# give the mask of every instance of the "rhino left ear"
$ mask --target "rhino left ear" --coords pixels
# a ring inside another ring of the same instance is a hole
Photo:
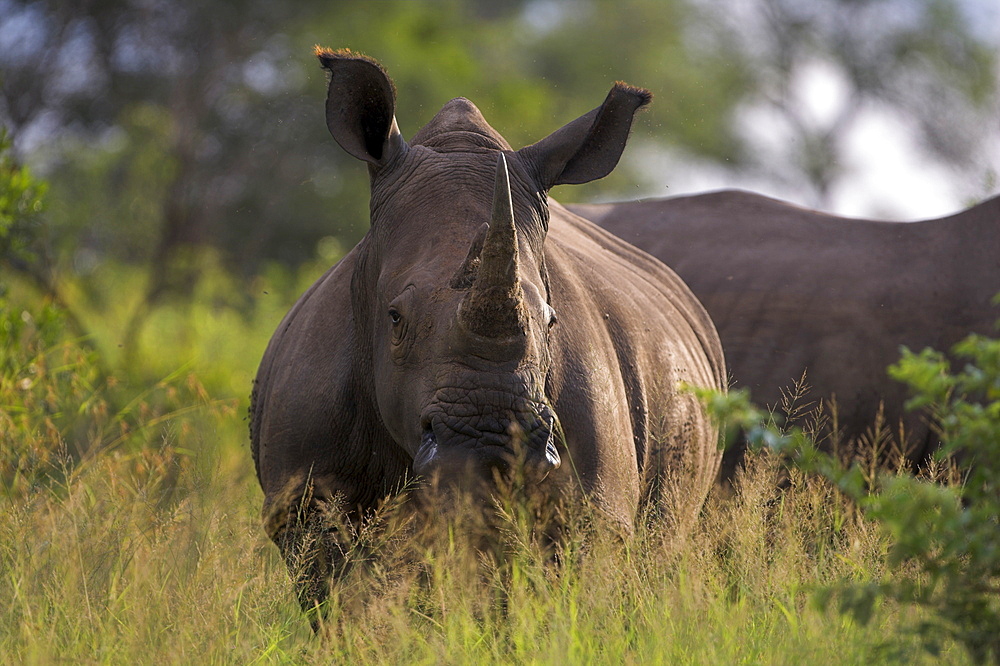
[[[323,68],[330,72],[326,106],[326,118],[329,131],[341,147],[350,154],[375,166],[384,166],[399,152],[405,151],[406,145],[397,126],[394,115],[395,101],[395,86],[380,64],[371,58],[343,49],[337,51],[316,47],[315,52]]]
[[[612,88],[602,105],[558,130],[540,141],[517,151],[520,156],[535,167],[540,187],[545,190],[560,184],[579,184],[602,178],[609,174],[617,164],[624,149],[635,112],[650,102],[653,96],[648,90],[637,88],[618,81]]]

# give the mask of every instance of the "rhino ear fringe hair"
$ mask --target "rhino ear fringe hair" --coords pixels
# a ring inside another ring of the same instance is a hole
[[[636,110],[640,109],[648,105],[653,100],[653,95],[651,91],[631,85],[622,81],[615,81],[612,92],[623,92],[639,98],[639,102]]]
[[[375,59],[363,54],[353,51],[349,48],[331,49],[317,44],[314,47],[314,54],[319,60],[321,67],[331,74],[336,60],[346,60],[366,63],[378,69],[390,83],[392,87],[393,98],[395,99],[396,95],[396,90],[395,85],[385,68]]]

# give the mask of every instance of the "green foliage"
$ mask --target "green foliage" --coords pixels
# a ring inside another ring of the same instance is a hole
[[[28,261],[34,258],[34,250],[33,246],[40,231],[38,216],[42,209],[42,198],[48,185],[35,179],[28,168],[17,164],[10,154],[11,143],[6,130],[0,127],[0,265],[18,260]]]
[[[178,169],[177,159],[171,151],[172,117],[164,107],[148,103],[138,103],[122,110],[117,131],[110,132],[100,141],[67,140],[65,146],[69,162],[58,170],[52,182],[49,210],[50,223],[58,229],[64,240],[59,246],[79,272],[88,273],[104,256],[132,262],[147,261],[154,256],[164,229],[166,209],[163,202],[171,196],[170,187],[176,178]]]
[[[194,374],[181,370],[134,390],[106,371],[106,365],[98,352],[78,338],[67,337],[65,316],[57,306],[14,306],[7,298],[0,299],[0,347],[7,351],[0,357],[0,499],[26,497],[77,472],[79,464],[113,452],[142,466],[178,464],[184,453],[173,444],[178,431],[192,428],[192,419],[207,409],[233,413],[232,406],[209,397]]]
[[[712,158],[739,161],[740,153],[727,119],[748,77],[739,64],[708,49],[692,49],[683,34],[689,14],[681,0],[635,0],[626,11],[606,0],[563,2],[448,0],[438,2],[382,1],[375,12],[369,2],[278,2],[258,0],[210,4],[157,0],[146,3],[91,3],[63,13],[56,3],[42,0],[30,11],[19,1],[0,8],[0,21],[17,16],[47,34],[76,34],[75,43],[51,39],[10,53],[0,94],[0,119],[16,108],[17,132],[44,121],[58,125],[31,157],[46,165],[53,190],[50,220],[62,259],[84,272],[103,259],[146,262],[188,245],[213,246],[227,266],[249,277],[275,259],[289,267],[307,260],[320,237],[333,236],[352,246],[368,228],[367,169],[336,146],[323,123],[324,76],[311,52],[314,44],[356,49],[383,62],[398,88],[396,116],[408,139],[452,97],[468,96],[515,148],[530,144],[598,105],[617,78],[652,89],[657,99],[636,125],[636,142],[649,135]],[[627,196],[644,170],[625,159],[618,174],[587,188],[561,188],[556,198]],[[39,68],[38,62],[84,62],[67,95],[46,94],[62,88],[60,68]]]
[[[258,274],[245,279],[226,270],[218,253],[207,250],[192,252],[186,258],[200,269],[184,295],[173,294],[160,300],[156,307],[148,308],[143,304],[152,276],[147,268],[116,262],[103,262],[87,275],[63,279],[61,287],[106,363],[135,387],[154,383],[184,367],[195,373],[210,395],[219,399],[246,401],[264,348],[284,315],[295,301],[341,254],[340,245],[330,237],[320,243],[316,257],[293,271],[271,262]]]
[[[62,341],[62,322],[58,310],[50,306],[35,313],[11,307],[4,298],[0,303],[0,346],[6,351],[0,359],[0,475],[3,496],[21,495],[41,478],[62,472],[71,462],[71,452],[80,457],[89,440],[103,439],[101,432],[109,423],[111,409],[94,388],[102,382],[93,353],[72,341]]]
[[[824,590],[818,597],[824,604],[837,595],[841,609],[863,624],[869,622],[882,598],[920,606],[930,612],[911,627],[929,653],[937,655],[949,639],[964,646],[975,663],[1000,660],[1000,483],[1000,340],[974,334],[956,346],[952,354],[966,363],[960,370],[953,370],[947,357],[939,351],[904,352],[900,361],[889,369],[893,377],[908,384],[914,394],[910,407],[928,407],[937,420],[944,445],[937,458],[956,458],[966,471],[962,485],[946,485],[905,473],[879,474],[871,485],[856,464],[845,468],[836,457],[817,448],[814,442],[798,428],[778,429],[769,416],[752,406],[745,391],[724,396],[708,391],[698,391],[711,413],[724,420],[730,433],[743,427],[751,448],[778,452],[793,469],[829,480],[889,536],[887,565],[895,572],[880,581],[845,583]]]
[[[974,334],[955,346],[953,354],[966,363],[956,371],[942,353],[928,350],[915,353],[905,349],[901,361],[890,369],[893,376],[909,385],[915,396],[913,405],[927,405],[939,421],[943,443],[942,455],[958,458],[967,472],[961,488],[945,488],[902,478],[892,480],[872,503],[871,514],[886,525],[895,537],[891,560],[915,565],[927,577],[922,586],[915,579],[893,589],[897,597],[925,605],[935,611],[935,619],[920,628],[932,649],[939,644],[941,635],[952,637],[965,645],[976,662],[1000,661],[1000,511],[1000,340]]]
[[[142,467],[165,464],[180,455],[172,442],[175,428],[191,428],[189,417],[207,408],[225,409],[224,403],[211,399],[195,375],[173,365],[168,372],[140,384],[141,388],[130,388],[128,372],[124,381],[110,371],[107,359],[89,340],[72,334],[66,310],[45,300],[39,303],[36,295],[5,274],[0,303],[0,403],[0,499],[24,498],[78,473],[79,465],[111,452],[131,458],[137,456]],[[44,186],[36,183],[26,169],[13,168],[5,152],[0,154],[0,177],[4,178],[0,199],[6,252],[26,260],[32,237],[37,233],[35,214],[40,208]]]

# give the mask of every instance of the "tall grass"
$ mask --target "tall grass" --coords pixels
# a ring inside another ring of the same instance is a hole
[[[515,551],[509,576],[473,575],[459,538],[448,547],[428,548],[419,564],[425,576],[402,575],[363,608],[350,611],[334,606],[322,640],[316,640],[299,611],[283,565],[261,533],[255,512],[260,499],[245,465],[220,465],[210,474],[183,472],[178,500],[163,502],[156,476],[137,473],[136,466],[110,456],[64,485],[20,503],[6,502],[0,515],[0,559],[4,573],[0,593],[9,601],[0,607],[0,651],[17,663],[90,662],[113,663],[242,663],[298,661],[325,663],[871,663],[884,636],[895,631],[901,615],[898,608],[880,607],[878,620],[863,629],[838,616],[824,614],[810,605],[810,590],[844,576],[870,577],[880,568],[884,545],[867,525],[850,523],[835,532],[827,519],[830,491],[812,486],[797,487],[777,509],[761,501],[759,471],[735,501],[711,501],[701,528],[682,544],[662,544],[655,528],[645,528],[627,545],[601,540],[557,569],[527,549]]]
[[[4,414],[0,453],[6,481],[0,507],[0,650],[4,663],[497,663],[866,664],[898,657],[920,663],[920,646],[900,633],[919,611],[881,602],[866,627],[813,604],[814,591],[846,579],[863,581],[886,576],[887,536],[848,505],[829,484],[792,473],[784,492],[774,495],[778,464],[764,453],[753,458],[730,495],[712,495],[692,533],[677,541],[657,520],[642,521],[635,536],[626,540],[589,529],[570,534],[557,564],[536,542],[516,509],[500,516],[507,554],[502,566],[480,556],[452,524],[390,539],[378,531],[364,537],[373,556],[346,579],[317,638],[298,608],[286,568],[260,526],[261,494],[253,473],[241,411],[222,378],[202,382],[199,363],[184,366],[190,350],[204,350],[204,340],[245,339],[238,361],[216,355],[208,375],[224,374],[225,364],[254,364],[275,321],[238,319],[219,304],[197,306],[199,319],[223,312],[222,318],[199,324],[175,351],[158,356],[154,382],[142,381],[140,372],[115,380],[103,368],[116,366],[82,341],[60,337],[58,317],[3,304],[13,350],[6,354],[0,397]],[[938,662],[965,663],[964,653],[950,645]],[[154,338],[144,338],[143,355],[157,347]],[[181,324],[184,310],[167,311]],[[892,636],[896,653],[882,650]],[[115,344],[110,333],[98,346]]]
[[[248,463],[233,451],[209,465],[189,464],[153,449],[135,457],[104,454],[66,480],[0,507],[0,597],[0,651],[16,663],[285,663],[870,663],[879,661],[880,646],[904,619],[899,608],[884,604],[864,629],[834,613],[823,613],[811,603],[813,590],[846,577],[864,579],[882,575],[886,542],[879,532],[856,517],[839,515],[841,502],[829,487],[799,478],[777,503],[771,500],[772,464],[755,460],[733,499],[711,498],[697,530],[682,542],[665,542],[657,525],[645,526],[626,544],[592,534],[587,544],[571,538],[562,564],[556,567],[526,540],[513,540],[508,570],[495,570],[465,549],[460,535],[446,530],[409,551],[420,556],[398,569],[392,552],[382,554],[387,568],[349,577],[345,585],[372,585],[364,606],[333,603],[322,637],[315,638],[297,606],[285,567],[260,529],[257,513],[261,498]],[[172,465],[180,465],[180,474],[165,487]],[[919,662],[918,645],[903,651]],[[961,653],[950,652],[945,661],[962,662]]]

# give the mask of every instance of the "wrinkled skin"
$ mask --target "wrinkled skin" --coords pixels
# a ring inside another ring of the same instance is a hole
[[[264,527],[296,571],[300,602],[309,610],[328,593],[327,578],[341,573],[346,530],[331,532],[330,521],[359,525],[380,501],[415,476],[474,491],[488,489],[498,476],[531,486],[535,495],[553,501],[582,492],[596,508],[627,534],[643,500],[669,488],[671,518],[678,526],[690,523],[707,494],[720,463],[716,430],[691,394],[679,392],[680,383],[723,388],[725,373],[720,343],[707,314],[672,270],[546,198],[553,184],[586,182],[606,175],[619,160],[635,111],[650,100],[647,92],[617,83],[601,106],[533,145],[514,152],[467,99],[452,100],[407,143],[396,128],[393,85],[376,62],[349,53],[319,50],[319,58],[331,76],[326,115],[331,133],[343,149],[368,164],[371,181],[371,229],[362,241],[301,297],[279,326],[261,361],[251,405],[251,443],[264,498]]]
[[[1000,312],[990,301],[1000,290],[1000,197],[948,217],[909,223],[839,218],[746,192],[723,191],[706,194],[629,203],[573,206],[573,210],[665,262],[679,274],[705,306],[718,329],[735,386],[749,388],[756,403],[773,406],[781,404],[781,389],[790,387],[805,373],[810,390],[805,402],[836,399],[838,433],[845,444],[870,434],[883,402],[883,417],[898,445],[901,425],[911,464],[918,464],[940,444],[925,414],[905,410],[906,386],[889,378],[885,368],[898,360],[900,347],[948,349],[971,332],[992,334]],[[742,448],[726,452],[722,475],[731,476],[743,456]]]

